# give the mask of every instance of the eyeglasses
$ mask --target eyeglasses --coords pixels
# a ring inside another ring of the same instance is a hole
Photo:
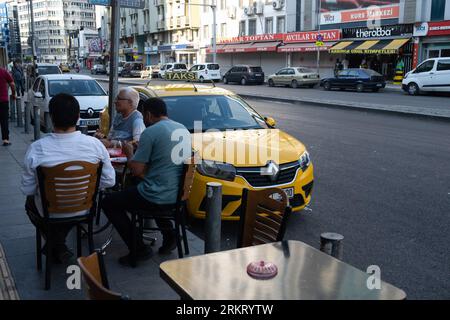
[[[115,98],[115,102],[116,101],[131,100],[127,98],[122,98],[118,96]]]

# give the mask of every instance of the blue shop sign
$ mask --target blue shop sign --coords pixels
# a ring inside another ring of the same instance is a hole
[[[178,44],[176,45],[166,45],[158,46],[158,51],[170,51],[188,49],[193,49],[193,45],[187,44]]]

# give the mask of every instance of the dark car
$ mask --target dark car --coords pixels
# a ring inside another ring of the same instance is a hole
[[[363,92],[365,90],[371,90],[376,93],[380,88],[385,88],[386,84],[384,76],[373,70],[367,69],[350,68],[352,69],[346,69],[339,72],[338,76],[331,78],[326,78],[320,81],[320,85],[326,90],[330,90],[334,88],[338,88],[342,90],[347,89],[355,89],[359,92]]]
[[[239,84],[244,85],[251,83],[262,84],[264,83],[264,72],[260,66],[238,65],[232,67],[223,77],[223,83],[225,84],[233,82],[241,83]]]

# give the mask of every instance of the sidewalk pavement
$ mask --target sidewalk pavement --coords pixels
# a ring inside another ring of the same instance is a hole
[[[215,85],[232,91],[244,98],[249,99],[258,99],[295,104],[300,103],[305,103],[340,108],[347,108],[368,110],[420,116],[450,120],[450,106],[448,102],[448,97],[422,96],[407,96],[402,90],[400,85],[387,84],[385,89],[377,93],[368,92],[364,93],[360,93],[348,91],[325,91],[321,88],[311,89],[294,89],[278,87],[274,88],[270,88],[266,85],[260,86],[251,86],[225,85],[220,82]],[[159,85],[163,85],[171,83],[179,83],[181,82],[168,81],[157,79],[142,79],[138,78],[130,79],[119,78],[119,84],[126,85],[144,85],[150,80],[152,84]],[[96,76],[95,79],[102,82],[109,82],[108,78]]]
[[[19,189],[21,180],[23,158],[27,149],[33,138],[33,134],[23,134],[24,129],[16,127],[15,122],[10,122],[10,139],[13,145],[6,147],[0,146],[0,162],[2,166],[2,179],[0,179],[0,300],[5,299],[85,299],[85,294],[83,290],[69,290],[65,284],[69,276],[66,272],[68,265],[53,265],[51,287],[49,291],[44,291],[44,271],[37,271],[36,267],[35,242],[35,228],[30,222],[24,210],[25,197]],[[164,256],[158,254],[157,250],[161,244],[160,234],[156,233],[157,241],[153,248],[154,254],[150,260],[140,263],[137,268],[126,268],[118,264],[117,259],[127,253],[127,249],[117,233],[113,233],[113,240],[110,246],[106,248],[105,263],[110,284],[112,290],[128,295],[132,299],[179,299],[178,295],[159,277],[159,265],[162,261],[179,258],[175,249],[172,254]],[[202,254],[204,249],[204,242],[188,231],[188,237],[190,252],[190,256]],[[76,242],[73,232],[68,237],[67,245],[75,252]],[[107,238],[107,232],[101,235],[96,235],[94,239],[97,247]],[[87,244],[84,243],[83,253],[87,254]],[[75,257],[70,264],[76,264]]]

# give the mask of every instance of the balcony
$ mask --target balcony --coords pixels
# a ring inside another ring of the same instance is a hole
[[[156,6],[161,6],[165,4],[165,0],[156,0],[155,3]]]
[[[165,20],[160,20],[158,21],[157,22],[157,29],[165,29]]]
[[[120,36],[123,37],[127,36],[126,35],[126,31],[125,28],[122,28],[120,32]]]

